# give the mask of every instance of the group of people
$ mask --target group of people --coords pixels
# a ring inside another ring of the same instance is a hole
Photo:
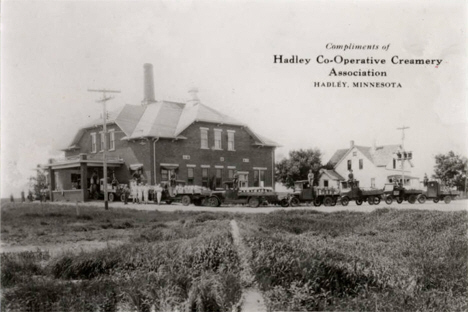
[[[155,186],[152,186],[145,183],[139,183],[135,180],[130,181],[130,189],[125,185],[123,192],[125,197],[125,204],[129,203],[128,202],[128,196],[131,195],[132,199],[132,203],[141,204],[139,203],[148,204],[149,202],[149,196],[151,189],[156,196],[157,203],[160,204],[161,201],[163,188],[159,184]]]

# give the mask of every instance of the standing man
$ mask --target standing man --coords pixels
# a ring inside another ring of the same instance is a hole
[[[238,189],[239,179],[239,175],[236,169],[234,170],[233,179],[233,187],[234,189]]]
[[[310,169],[308,175],[308,181],[311,188],[313,187],[314,178],[314,174],[312,170],[313,169]]]

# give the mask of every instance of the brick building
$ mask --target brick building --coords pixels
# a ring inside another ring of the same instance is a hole
[[[154,185],[168,180],[174,172],[178,180],[194,185],[221,188],[223,182],[231,179],[236,169],[242,186],[274,186],[275,142],[253,132],[248,126],[205,105],[199,101],[194,93],[191,100],[186,103],[180,103],[165,101],[156,101],[154,95],[152,69],[151,64],[144,64],[145,72],[144,99],[141,105],[126,105],[118,112],[109,115],[107,122],[107,135],[103,134],[102,118],[82,127],[77,133],[69,146],[65,150],[65,160],[51,160],[47,166],[51,180],[50,187],[54,200],[65,199],[86,200],[90,176],[96,170],[102,178],[102,160],[103,140],[107,140],[108,152],[108,171],[115,176],[120,183],[128,183],[136,170],[141,170],[147,183]]]

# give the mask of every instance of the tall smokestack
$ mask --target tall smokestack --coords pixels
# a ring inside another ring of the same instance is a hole
[[[144,64],[144,98],[141,105],[145,105],[156,102],[155,99],[154,87],[153,72],[153,65],[148,63]]]

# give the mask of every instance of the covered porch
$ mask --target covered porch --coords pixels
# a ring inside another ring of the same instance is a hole
[[[99,179],[103,178],[103,162],[102,155],[96,155],[78,154],[80,155],[59,159],[50,159],[48,165],[41,166],[48,171],[49,181],[49,193],[51,201],[79,201],[84,202],[88,200],[89,194],[90,179],[95,170]],[[111,174],[116,168],[121,167],[124,163],[123,159],[108,156],[106,159],[108,171]]]

